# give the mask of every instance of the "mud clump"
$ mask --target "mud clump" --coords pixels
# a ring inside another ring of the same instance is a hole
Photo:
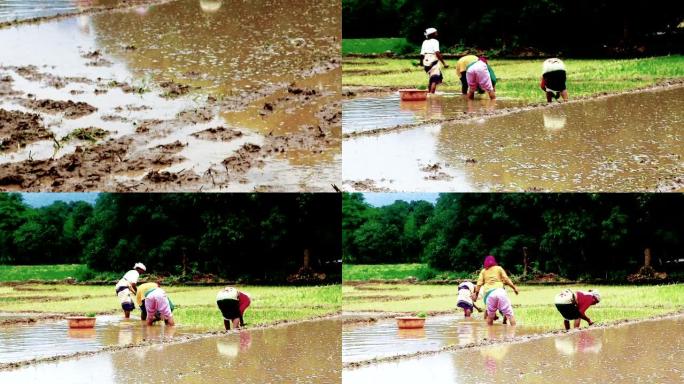
[[[54,136],[44,126],[41,117],[36,114],[17,111],[8,111],[0,108],[0,150],[5,150],[17,146],[22,146],[28,143],[41,140],[51,139]]]
[[[0,96],[10,96],[17,95],[21,94],[21,93],[14,90],[12,86],[12,84],[14,80],[11,76],[7,75],[0,77]]]
[[[183,95],[187,94],[191,90],[190,86],[177,83],[170,81],[160,83],[160,86],[163,90],[162,97],[169,98],[176,98]]]
[[[178,118],[181,122],[194,124],[208,122],[214,118],[214,114],[213,110],[207,107],[202,107],[196,109],[186,110],[179,113]]]
[[[136,127],[135,132],[138,133],[144,133],[149,132],[151,128],[159,125],[164,122],[162,120],[154,119],[148,119],[150,120],[145,120],[138,122],[133,122]]]
[[[24,100],[22,103],[23,106],[46,113],[52,114],[63,113],[64,117],[70,119],[74,119],[82,117],[94,112],[98,109],[84,102],[64,101],[45,99],[41,99],[39,100]]]
[[[385,188],[376,186],[374,180],[368,179],[357,181],[350,181],[346,182],[355,190],[360,190],[374,192],[390,192],[389,188]]]
[[[214,127],[216,128],[211,128],[201,131],[193,133],[192,136],[199,139],[217,141],[230,141],[234,139],[242,137],[243,133],[240,131],[223,127]]]
[[[231,171],[239,173],[244,173],[253,167],[263,165],[263,161],[259,158],[264,156],[261,153],[262,147],[258,145],[247,143],[238,150],[235,155],[227,158],[222,162],[227,171]]]
[[[88,52],[80,56],[82,57],[91,60],[91,61],[85,64],[88,66],[108,66],[112,65],[112,62],[107,60],[102,57],[103,56],[101,52],[99,50],[95,50],[95,51]]]

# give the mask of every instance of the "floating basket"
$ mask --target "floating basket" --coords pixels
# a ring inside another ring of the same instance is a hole
[[[425,318],[417,317],[398,317],[396,318],[399,329],[415,329],[424,328]]]
[[[408,89],[400,89],[399,92],[402,101],[423,101],[427,99],[428,90]]]
[[[75,317],[67,317],[68,324],[69,328],[75,329],[79,329],[94,328],[96,320],[96,317],[73,316]]]

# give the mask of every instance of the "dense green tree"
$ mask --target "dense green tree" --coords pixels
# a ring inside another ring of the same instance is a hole
[[[589,1],[582,0],[495,0],[484,2],[458,2],[442,0],[342,0],[344,38],[375,37],[405,37],[418,44],[422,39],[422,32],[428,27],[436,27],[440,32],[440,39],[445,47],[457,45],[509,51],[529,47],[535,47],[554,54],[605,54],[624,53],[637,54],[644,51],[682,53],[683,32],[677,27],[684,19],[684,6],[682,2],[657,1],[646,7],[627,6],[614,0]]]
[[[522,273],[526,257],[529,269],[561,274],[570,277],[590,276],[604,278],[612,278],[636,271],[642,263],[645,249],[650,249],[657,268],[671,268],[673,260],[682,258],[681,252],[684,223],[680,218],[684,212],[684,195],[678,194],[441,194],[433,208],[426,202],[398,202],[382,207],[372,207],[363,202],[363,196],[344,196],[343,211],[356,214],[343,228],[345,262],[355,263],[398,263],[422,260],[437,269],[470,272],[480,267],[484,256],[492,254],[511,272]]]
[[[84,262],[97,271],[118,271],[128,269],[137,261],[145,262],[150,272],[161,274],[187,274],[209,273],[228,278],[245,278],[254,281],[281,281],[302,266],[305,252],[309,255],[309,265],[332,276],[339,275],[341,220],[340,194],[100,194],[94,207],[84,202],[68,203],[57,202],[45,207],[31,208],[22,203],[20,195],[0,195],[0,226],[3,230],[0,239],[0,261],[4,263],[21,264]]]

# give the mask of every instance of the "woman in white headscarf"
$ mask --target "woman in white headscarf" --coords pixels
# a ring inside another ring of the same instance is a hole
[[[445,63],[440,51],[439,44],[437,38],[438,34],[436,28],[429,28],[424,31],[425,39],[421,48],[421,61],[429,79],[428,88],[430,93],[435,93],[438,84],[441,84],[443,80],[443,76],[441,70],[440,61],[444,68],[448,68],[448,65]]]

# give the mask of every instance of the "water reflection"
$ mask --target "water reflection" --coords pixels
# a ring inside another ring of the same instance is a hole
[[[681,334],[684,326],[684,317],[680,317],[611,328],[587,330],[567,335],[544,338],[522,343],[495,345],[476,350],[465,350],[366,366],[362,368],[344,370],[344,379],[354,383],[399,382],[424,382],[449,384],[485,382],[492,383],[625,383],[650,382],[667,383],[682,382],[683,377],[678,353],[684,348],[684,339]]]
[[[200,0],[199,3],[200,7],[204,12],[208,13],[212,13],[217,11],[221,8],[223,1],[221,0]]]
[[[566,126],[567,118],[565,114],[561,110],[553,109],[543,110],[543,124],[545,129],[551,133],[558,130],[562,129]]]
[[[259,384],[268,382],[289,383],[308,382],[339,383],[341,374],[340,357],[340,322],[328,320],[304,323],[282,327],[207,338],[176,344],[159,344],[111,353],[102,353],[74,360],[59,361],[47,364],[40,364],[0,373],[0,382],[52,382],[55,377],[59,377],[60,381],[72,383],[86,383],[90,380],[97,383],[128,382],[181,382],[185,383],[234,382]],[[90,367],[102,367],[94,380]]]

